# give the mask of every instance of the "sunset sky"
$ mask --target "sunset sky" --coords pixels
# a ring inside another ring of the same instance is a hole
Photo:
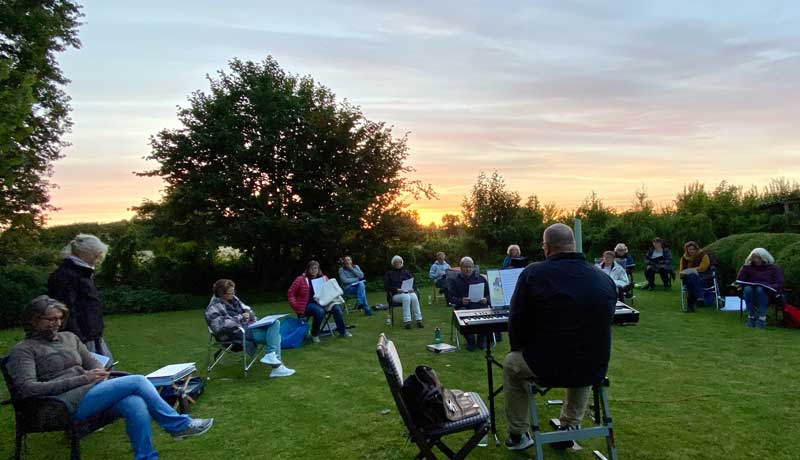
[[[74,126],[64,158],[55,164],[53,204],[62,210],[50,216],[50,225],[84,221],[110,221],[131,217],[129,209],[146,198],[158,199],[162,185],[158,179],[136,177],[132,173],[154,167],[141,158],[148,153],[148,137],[165,128],[178,128],[176,109],[193,90],[208,88],[204,75],[224,68],[233,57],[258,61],[271,54],[288,72],[306,74],[361,107],[367,118],[394,125],[397,135],[409,132],[410,164],[418,170],[413,177],[433,184],[440,198],[413,203],[425,225],[447,212],[456,213],[479,172],[499,170],[511,190],[572,209],[594,190],[609,206],[628,207],[636,189],[644,185],[656,203],[668,205],[685,184],[698,180],[712,187],[724,180],[743,186],[762,185],[771,177],[800,178],[800,4],[796,2],[686,2],[674,0],[659,2],[500,1],[378,2],[373,1],[229,2],[191,1],[84,2],[85,24],[79,29],[83,47],[57,57],[70,83]]]

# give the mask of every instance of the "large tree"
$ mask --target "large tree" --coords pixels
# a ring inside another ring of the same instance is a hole
[[[79,48],[80,42],[76,36],[81,16],[80,6],[69,0],[0,0],[0,230],[25,223],[41,223],[45,211],[52,209],[49,204],[49,193],[52,162],[59,158],[65,145],[62,137],[71,125],[69,117],[69,98],[61,88],[68,82],[57,65],[55,54],[70,47]]]
[[[156,227],[188,240],[206,241],[211,245],[226,244],[245,251],[252,256],[259,272],[268,276],[271,272],[287,274],[285,264],[294,265],[310,256],[333,260],[344,237],[351,241],[353,232],[368,231],[378,225],[387,212],[397,213],[400,194],[419,185],[404,178],[411,169],[404,163],[408,154],[405,137],[394,138],[390,127],[366,119],[359,108],[344,101],[339,103],[330,90],[311,79],[284,72],[274,59],[269,57],[261,63],[231,60],[229,71],[220,71],[216,77],[209,76],[210,92],[197,91],[189,97],[189,107],[178,110],[182,128],[162,131],[151,139],[152,152],[145,158],[159,162],[158,168],[141,174],[163,178],[167,185],[162,203],[145,203],[139,208],[140,214],[156,223]]]

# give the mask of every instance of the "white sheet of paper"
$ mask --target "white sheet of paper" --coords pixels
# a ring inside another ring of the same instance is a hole
[[[412,290],[413,290],[413,284],[414,280],[413,278],[409,278],[409,279],[403,281],[400,289],[401,289],[402,292],[408,292]]]
[[[740,312],[740,307],[744,309],[744,305],[741,303],[741,299],[737,296],[725,296],[725,304],[721,311],[731,311]]]
[[[469,296],[470,302],[480,302],[484,295],[484,286],[482,282],[478,284],[471,284],[469,287]]]
[[[504,305],[506,306],[510,305],[511,299],[515,290],[518,279],[524,268],[517,268],[511,269],[500,270],[500,274],[504,297]]]
[[[319,295],[319,293],[323,286],[325,282],[323,277],[317,277],[319,278],[312,279],[311,282],[315,295]]]
[[[90,352],[93,358],[101,364],[101,366],[105,368],[108,363],[110,359],[109,357],[92,352]]]
[[[249,330],[250,329],[269,326],[273,324],[277,320],[288,315],[286,314],[278,314],[266,316],[262,318],[254,323],[248,326]]]

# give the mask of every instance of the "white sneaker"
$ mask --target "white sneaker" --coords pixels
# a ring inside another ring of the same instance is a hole
[[[293,369],[288,368],[282,364],[280,366],[272,370],[271,375],[270,373],[270,378],[285,377],[293,375],[296,371]]]
[[[276,367],[280,366],[283,363],[278,358],[275,352],[270,352],[263,356],[260,360],[260,362],[271,366]]]
[[[348,331],[347,330],[344,334],[340,335],[340,337],[345,338],[351,337],[354,335]]]
[[[313,343],[320,343],[320,340],[318,336],[311,336],[311,339]]]

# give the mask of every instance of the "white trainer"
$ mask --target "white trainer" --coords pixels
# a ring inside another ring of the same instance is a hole
[[[271,378],[285,377],[293,375],[296,371],[293,369],[288,368],[282,364],[280,366],[272,370],[270,377]]]
[[[282,363],[277,356],[275,352],[271,352],[264,355],[260,360],[260,362],[271,366],[276,367],[280,366]]]

